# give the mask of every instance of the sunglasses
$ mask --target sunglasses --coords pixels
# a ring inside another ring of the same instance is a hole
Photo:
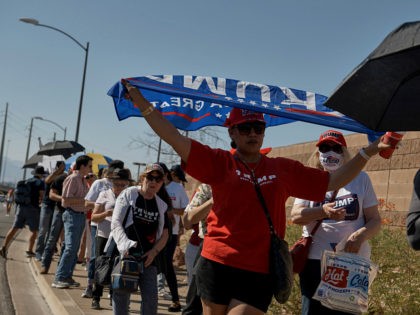
[[[238,130],[240,135],[242,135],[246,136],[250,135],[252,129],[254,130],[255,134],[260,135],[264,133],[265,129],[265,124],[263,123],[259,123],[253,122],[255,123],[245,123],[239,124],[233,127],[236,128]]]
[[[332,151],[339,154],[342,154],[343,152],[342,146],[337,144],[333,145],[325,144],[321,144],[318,149],[320,153],[326,153]]]
[[[160,176],[154,176],[150,174],[148,174],[147,173],[146,178],[149,181],[153,181],[153,179],[156,183],[160,183],[163,179],[163,176],[159,175]]]
[[[86,178],[84,179],[88,179],[95,178],[95,175],[88,175],[84,177]]]

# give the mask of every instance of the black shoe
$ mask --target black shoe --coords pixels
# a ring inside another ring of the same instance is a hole
[[[181,312],[181,306],[179,302],[172,302],[172,304],[168,307],[168,311],[171,312]]]
[[[99,300],[92,300],[91,307],[92,309],[96,309],[97,310],[101,309],[100,305]]]
[[[1,256],[5,259],[7,259],[7,252],[5,247],[2,247],[0,250],[0,256]]]
[[[33,252],[31,251],[27,251],[25,252],[26,254],[27,259],[28,258],[34,257],[37,255]]]

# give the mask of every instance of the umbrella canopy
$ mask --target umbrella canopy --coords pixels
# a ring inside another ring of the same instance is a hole
[[[51,173],[55,170],[57,162],[60,161],[65,161],[65,157],[64,159],[63,155],[59,155],[49,156],[43,155],[42,158],[41,162],[38,163],[39,166],[43,166],[45,170],[49,173]]]
[[[90,156],[93,160],[93,164],[92,171],[96,174],[98,174],[99,169],[106,168],[108,165],[112,160],[111,158],[102,154],[96,153],[87,153],[86,155]],[[84,153],[78,153],[74,155],[65,160],[66,170],[70,170],[69,169],[79,156],[84,155]]]
[[[23,168],[35,168],[42,160],[42,155],[39,155],[35,153],[35,154],[30,157],[22,167]]]
[[[50,156],[55,155],[62,155],[66,158],[70,157],[72,154],[86,150],[83,146],[78,143],[74,141],[63,140],[61,141],[55,141],[44,144],[46,145],[41,146],[40,150],[36,153],[39,155],[46,155]]]
[[[419,119],[420,115],[420,21],[403,24],[387,36],[384,40],[337,88],[326,102],[326,106],[336,110],[352,118],[373,130],[378,131],[420,131]]]
[[[35,153],[35,154],[31,156],[23,166],[22,168],[34,168],[37,166],[43,166],[45,170],[49,173],[50,173],[55,169],[57,161],[63,161],[65,160],[63,156],[61,155],[50,156],[40,155]]]

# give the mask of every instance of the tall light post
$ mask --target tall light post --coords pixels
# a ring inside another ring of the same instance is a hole
[[[83,101],[84,90],[86,73],[88,57],[89,47],[89,42],[87,42],[86,46],[84,46],[78,41],[73,37],[67,33],[55,27],[43,24],[40,24],[38,20],[31,18],[20,18],[20,21],[38,26],[45,27],[54,30],[63,34],[69,38],[85,51],[85,58],[83,74],[81,90],[79,106],[77,120],[77,124],[75,137],[75,141],[78,142],[80,125],[81,116]]]
[[[6,171],[7,159],[8,151],[10,143],[11,140],[9,139],[8,138],[7,143],[5,157],[3,165],[3,171],[1,175],[2,177],[1,181],[3,185],[4,184],[4,180]]]
[[[66,138],[66,134],[67,128],[65,127],[60,126],[59,124],[53,121],[46,119],[42,117],[37,117],[37,119],[45,121],[53,124],[62,130],[64,134],[63,139],[64,141]]]
[[[32,117],[31,119],[29,131],[29,135],[28,140],[26,152],[24,164],[27,162],[29,154],[31,138],[32,136],[32,131],[33,123],[34,119],[42,119],[42,117],[34,116],[36,117]],[[24,181],[26,178],[26,168],[24,168],[23,179]]]

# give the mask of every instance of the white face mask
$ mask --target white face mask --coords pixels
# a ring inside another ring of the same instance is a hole
[[[334,151],[330,151],[325,153],[319,152],[319,159],[321,164],[325,170],[330,171],[334,171],[338,169],[343,163],[344,159],[343,155],[335,152]]]

